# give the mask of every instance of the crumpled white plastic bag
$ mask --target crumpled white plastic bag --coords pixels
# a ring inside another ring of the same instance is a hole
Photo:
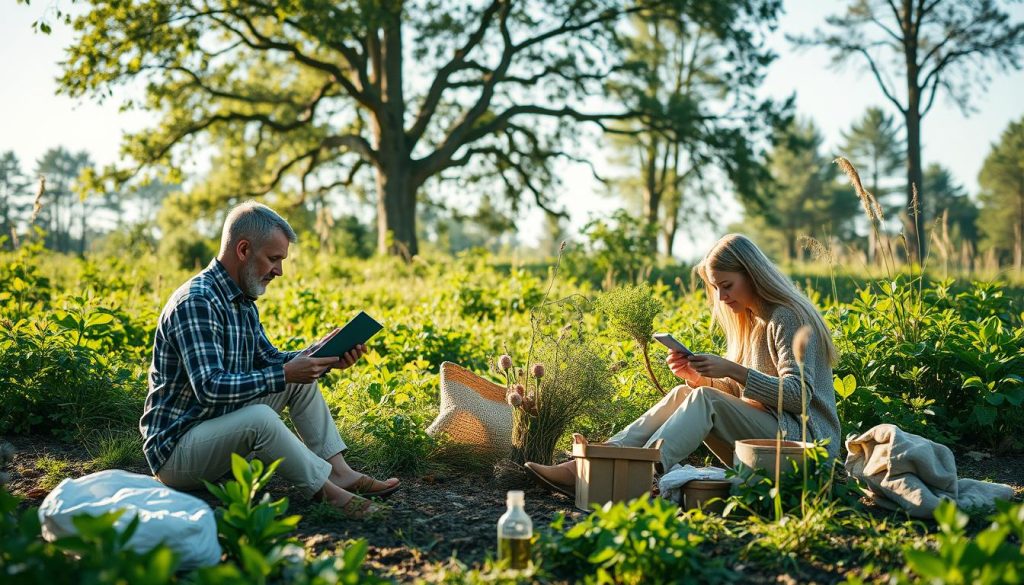
[[[96,516],[116,510],[126,510],[115,523],[115,528],[121,533],[136,515],[139,519],[138,529],[126,545],[133,550],[142,553],[150,550],[162,542],[176,552],[181,560],[180,569],[184,570],[219,564],[222,550],[218,542],[216,522],[213,510],[202,500],[169,488],[152,477],[119,470],[106,470],[74,479],[65,479],[45,498],[38,511],[43,537],[49,541],[78,534],[71,518],[78,515]]]

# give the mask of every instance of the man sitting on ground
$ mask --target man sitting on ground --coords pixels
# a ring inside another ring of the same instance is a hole
[[[157,478],[170,487],[186,489],[201,487],[203,480],[216,480],[231,468],[231,454],[253,455],[266,463],[283,458],[278,472],[308,495],[338,507],[349,517],[364,518],[376,509],[371,502],[361,496],[387,496],[399,488],[399,482],[395,477],[383,482],[357,472],[348,465],[341,453],[346,449],[316,381],[330,369],[347,369],[367,351],[362,344],[341,357],[311,358],[311,348],[298,352],[279,352],[267,338],[254,303],[274,278],[282,275],[282,264],[296,235],[287,222],[268,207],[249,201],[232,209],[224,223],[220,252],[209,266],[174,292],[162,311],[155,335],[148,393],[140,423],[146,459]],[[279,415],[287,406],[298,437],[288,429]]]

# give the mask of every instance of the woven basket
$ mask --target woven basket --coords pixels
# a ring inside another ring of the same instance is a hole
[[[427,433],[432,436],[444,434],[452,442],[464,445],[476,451],[503,457],[508,456],[511,450],[512,415],[511,408],[505,401],[506,388],[481,377],[455,363],[443,362],[440,371],[440,413],[427,429]]]

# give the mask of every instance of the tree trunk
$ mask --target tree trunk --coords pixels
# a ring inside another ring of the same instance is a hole
[[[650,138],[651,142],[647,146],[647,158],[644,168],[644,207],[645,219],[648,226],[657,226],[663,186],[658,181],[659,168],[657,163],[658,159],[658,141],[652,132]],[[657,252],[657,239],[655,235],[648,243],[648,248],[652,254]]]
[[[907,133],[907,183],[906,187],[907,205],[906,216],[908,255],[908,260],[922,262],[926,252],[926,243],[921,228],[924,223],[924,194],[922,190],[921,133],[921,95],[918,81],[919,73],[919,65],[917,60],[918,40],[918,25],[913,18],[914,6],[910,0],[903,0],[904,18],[904,53],[907,70],[906,80],[908,96],[906,109],[904,113]],[[916,202],[914,195],[915,185],[917,190]]]
[[[13,227],[10,221],[10,212],[8,203],[8,199],[5,195],[2,205],[0,208],[0,229],[3,229],[0,233],[0,238],[7,237],[8,239],[5,247],[8,249],[13,249]]]
[[[403,169],[396,169],[389,172],[384,169],[378,169],[376,174],[378,202],[377,206],[378,252],[384,254],[399,255],[408,259],[418,254],[415,219],[416,215],[416,187],[409,175],[408,165]]]
[[[381,29],[370,31],[367,44],[372,55],[372,70],[371,80],[379,89],[384,105],[372,117],[378,160],[376,166],[378,243],[378,253],[404,256],[407,260],[419,253],[416,235],[416,193],[423,180],[413,179],[413,165],[404,125],[405,107],[403,88],[401,9],[389,14]]]
[[[917,111],[918,99],[912,99],[914,110],[907,113],[906,119],[908,144],[907,153],[907,180],[906,193],[907,201],[906,218],[908,250],[909,259],[920,262],[926,252],[926,247],[921,228],[925,221],[924,214],[923,199],[925,195],[921,188],[923,175],[921,164],[920,124],[921,120]],[[914,195],[915,185],[917,193],[916,200]]]
[[[672,214],[666,216],[666,224],[665,228],[662,232],[663,237],[663,241],[667,255],[671,256],[675,238],[678,230],[678,219],[677,214]]]
[[[86,242],[87,214],[85,201],[83,200],[80,205],[81,209],[81,213],[80,226],[81,230],[79,250],[79,255],[84,257],[86,250]]]
[[[1022,269],[1022,249],[1022,233],[1024,229],[1019,221],[1014,227],[1014,236],[1015,240],[1014,253],[1014,265],[1017,273],[1020,274]]]
[[[1022,264],[1024,264],[1024,186],[1022,186],[1018,192],[1018,199],[1017,220],[1014,226],[1015,241],[1014,256],[1014,263],[1018,277],[1022,271]]]

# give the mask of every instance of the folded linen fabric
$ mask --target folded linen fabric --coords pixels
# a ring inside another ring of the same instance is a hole
[[[915,518],[931,518],[935,509],[942,499],[951,499],[963,508],[981,509],[994,507],[995,499],[1012,499],[1013,489],[1008,485],[967,479],[958,479],[954,456],[949,448],[917,435],[905,432],[893,424],[883,424],[874,427],[857,437],[846,441],[848,453],[845,466],[850,475],[865,484],[872,499],[883,508],[905,511]]]

